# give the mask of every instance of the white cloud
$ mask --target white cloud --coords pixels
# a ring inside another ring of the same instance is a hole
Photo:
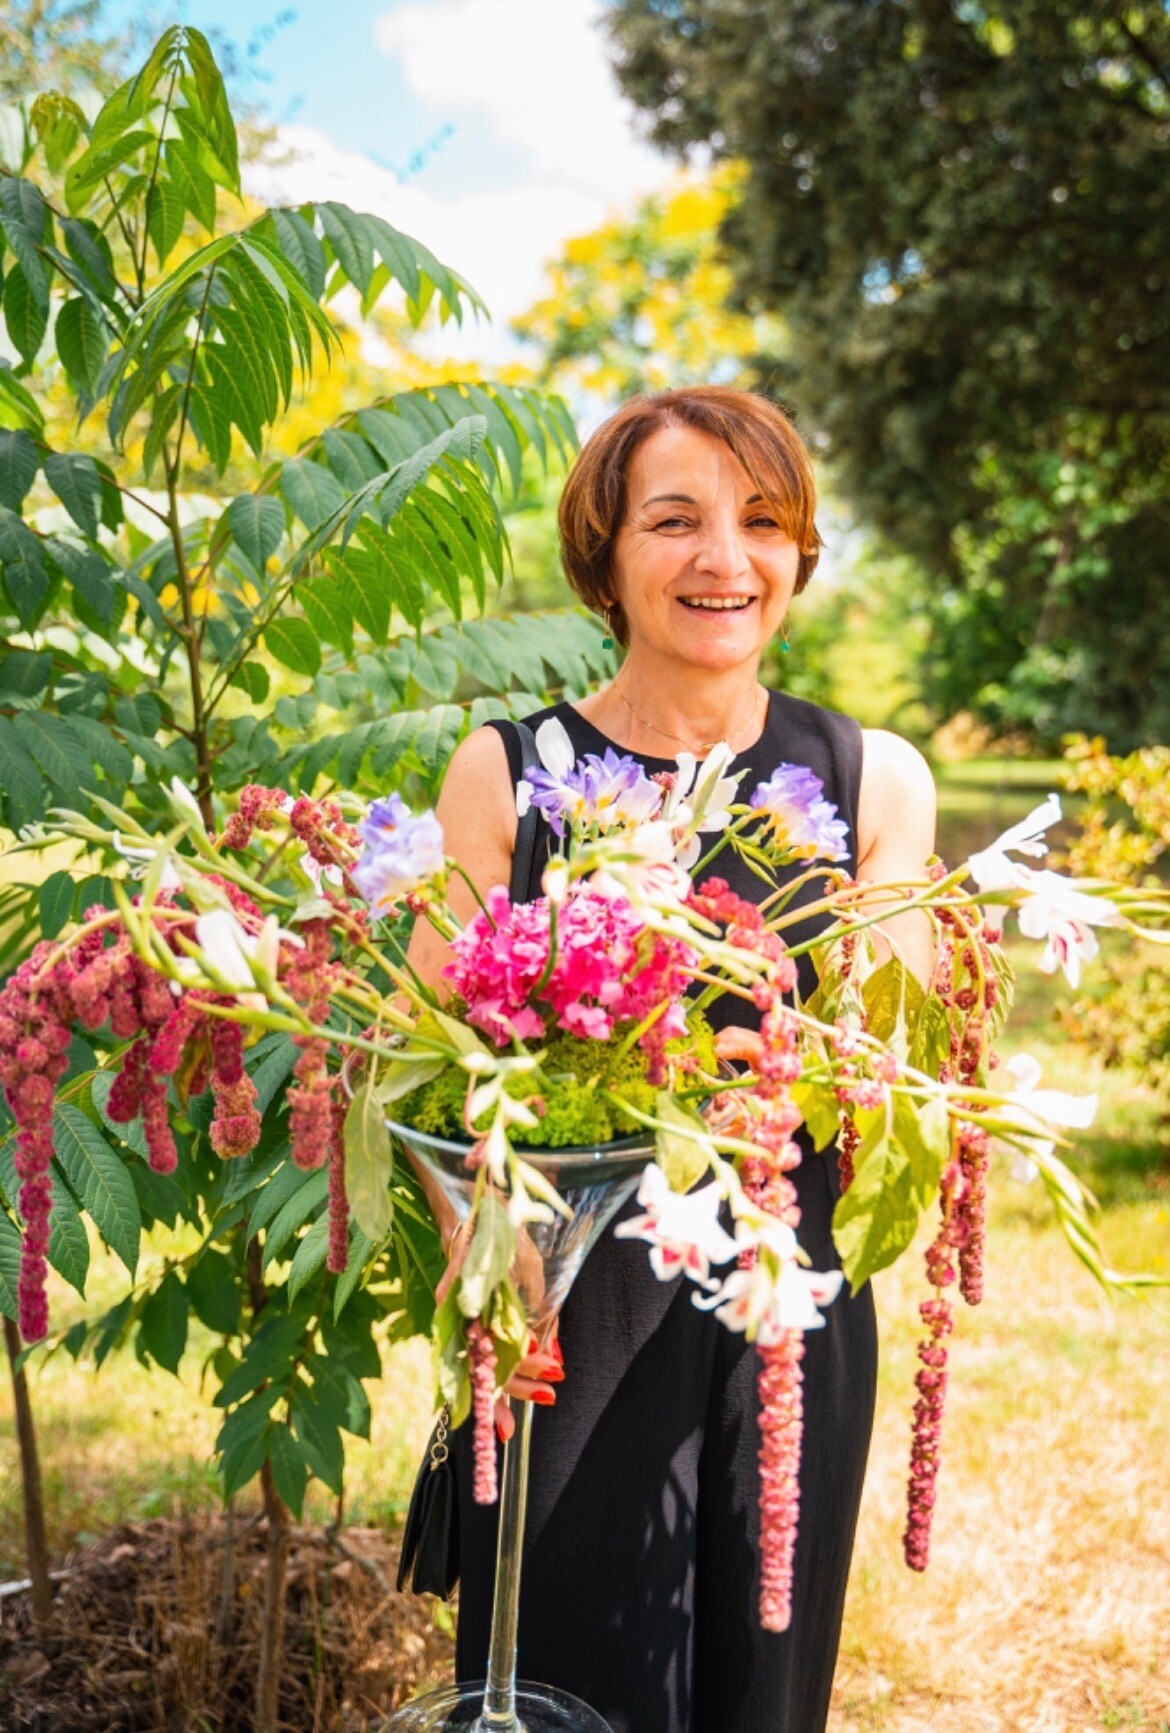
[[[403,181],[359,151],[341,148],[321,129],[292,123],[278,129],[277,145],[291,160],[252,167],[248,189],[265,203],[334,198],[357,209],[375,212],[424,243],[445,263],[465,276],[487,302],[494,323],[445,328],[422,339],[429,352],[497,363],[523,352],[507,332],[507,320],[524,311],[544,290],[544,269],[571,236],[597,226],[608,214],[669,179],[673,165],[634,136],[632,110],[620,95],[607,59],[605,38],[597,26],[598,0],[404,0],[376,20],[378,49],[397,58],[413,95],[435,110],[436,122],[466,115],[471,128],[524,155],[524,169],[477,191],[440,197],[415,180]]]
[[[375,37],[381,51],[399,57],[410,90],[446,118],[453,110],[479,112],[498,139],[527,153],[530,181],[591,195],[605,206],[661,183],[668,169],[662,157],[634,137],[634,111],[620,94],[608,62],[598,0],[405,0],[376,20]]]

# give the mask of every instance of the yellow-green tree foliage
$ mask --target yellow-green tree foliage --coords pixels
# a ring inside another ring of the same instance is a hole
[[[666,192],[641,199],[631,214],[612,217],[599,227],[569,240],[547,272],[547,293],[512,325],[518,335],[543,349],[543,376],[611,398],[711,380],[739,382],[749,358],[765,348],[775,352],[778,334],[774,320],[767,326],[731,307],[731,273],[716,241],[719,226],[736,199],[742,175],[735,165],[727,163],[706,177],[684,176]]]

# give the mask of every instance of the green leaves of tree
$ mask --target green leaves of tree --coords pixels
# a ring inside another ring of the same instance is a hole
[[[345,1168],[345,1188],[351,1211],[358,1226],[372,1244],[378,1244],[389,1231],[393,1221],[393,1203],[389,1188],[393,1170],[393,1154],[383,1106],[376,1084],[376,1078],[371,1074],[359,1086],[347,1111],[344,1128]]]

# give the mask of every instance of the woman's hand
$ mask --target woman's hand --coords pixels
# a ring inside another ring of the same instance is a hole
[[[506,1441],[514,1432],[514,1421],[506,1398],[531,1400],[544,1405],[554,1404],[556,1397],[554,1386],[564,1379],[563,1359],[554,1324],[549,1345],[545,1350],[538,1347],[535,1336],[530,1336],[527,1351],[509,1378],[495,1404],[495,1418],[498,1437]],[[447,1267],[436,1288],[436,1304],[442,1304],[462,1268],[472,1236],[470,1221],[464,1221],[443,1235],[443,1247],[448,1259]],[[518,1249],[517,1263],[525,1263],[522,1244]],[[528,1235],[522,1233],[521,1239],[531,1245]],[[541,1265],[541,1287],[543,1287],[543,1269]]]
[[[754,1068],[760,1056],[762,1041],[759,1032],[735,1025],[730,1025],[717,1032],[715,1038],[715,1053],[720,1060],[744,1062]]]

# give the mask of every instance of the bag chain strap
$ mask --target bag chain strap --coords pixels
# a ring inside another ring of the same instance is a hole
[[[439,1414],[430,1453],[430,1469],[432,1473],[448,1460],[449,1453],[447,1438],[450,1421],[450,1408],[445,1403]]]

